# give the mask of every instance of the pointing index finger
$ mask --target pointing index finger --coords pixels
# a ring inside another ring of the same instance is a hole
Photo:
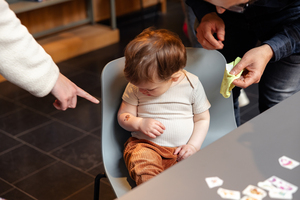
[[[77,95],[90,101],[96,104],[100,103],[99,102],[99,100],[94,97],[82,89],[77,86],[76,85],[77,89]]]

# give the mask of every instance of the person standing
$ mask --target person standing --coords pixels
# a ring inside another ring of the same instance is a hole
[[[186,0],[186,2],[193,10],[200,23],[197,29],[197,38],[203,48],[212,50],[217,49],[222,53],[228,62],[232,61],[237,57],[242,57],[242,60],[234,67],[230,73],[235,75],[244,70],[241,78],[234,81],[233,84],[239,87],[234,89],[233,93],[236,115],[239,119],[238,102],[237,100],[240,92],[240,88],[245,88],[255,83],[259,83],[259,108],[260,112],[264,111],[290,96],[300,90],[300,1],[294,0],[284,0],[286,1],[274,0],[270,1],[266,0],[251,0],[246,2],[242,0]]]
[[[11,11],[8,4],[5,0],[0,0],[0,74],[14,84],[26,90],[35,96],[42,97],[50,93],[57,98],[53,104],[56,109],[61,110],[65,110],[69,108],[75,108],[77,103],[77,96],[82,97],[94,103],[100,103],[97,99],[80,88],[59,72],[59,69],[52,59],[36,41],[28,31],[26,27],[22,25],[20,21],[12,10]]]

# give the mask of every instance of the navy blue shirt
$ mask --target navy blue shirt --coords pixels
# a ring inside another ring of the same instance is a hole
[[[300,0],[259,0],[250,5],[241,15],[244,15],[247,21],[250,25],[255,33],[258,39],[264,44],[270,45],[274,53],[274,57],[271,61],[276,61],[294,54],[300,53]],[[202,17],[207,14],[211,12],[216,12],[216,6],[202,0],[186,0],[186,2],[193,10],[198,20],[201,21]]]

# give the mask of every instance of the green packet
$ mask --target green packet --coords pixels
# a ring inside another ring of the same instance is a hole
[[[239,74],[235,75],[229,74],[230,72],[236,64],[240,62],[241,58],[239,57],[237,57],[233,62],[226,64],[226,68],[225,69],[221,86],[220,91],[224,98],[229,98],[232,90],[235,86],[232,82],[237,79],[240,78],[241,75],[243,71],[243,69]]]

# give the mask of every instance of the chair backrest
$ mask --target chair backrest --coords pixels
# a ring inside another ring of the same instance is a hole
[[[124,162],[123,160],[122,153],[126,140],[130,137],[130,133],[126,131],[118,125],[117,118],[117,114],[121,101],[121,97],[128,82],[125,80],[123,73],[125,59],[123,57],[112,61],[106,65],[102,72],[101,78],[102,102],[102,158],[106,174],[110,182],[117,197],[121,196],[130,190],[135,184],[130,178]],[[226,63],[224,58],[218,51],[211,51],[200,48],[187,48],[187,63],[186,70],[198,76],[204,88],[209,101],[212,105],[210,109],[211,121],[209,130],[206,138],[201,148],[203,148],[236,128],[232,98],[224,99],[220,93],[220,88]]]

